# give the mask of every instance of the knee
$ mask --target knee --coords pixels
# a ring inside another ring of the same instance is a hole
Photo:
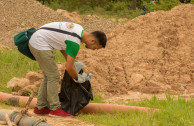
[[[52,79],[59,80],[60,79],[60,75],[59,72],[53,72],[55,73],[48,74],[47,77],[48,80]]]

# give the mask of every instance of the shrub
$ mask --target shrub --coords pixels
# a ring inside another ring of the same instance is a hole
[[[127,5],[123,2],[118,2],[114,4],[113,5],[113,9],[111,9],[115,12],[121,12],[125,10],[126,8],[127,10]]]
[[[164,10],[166,11],[180,4],[179,0],[158,0],[158,3],[154,4],[151,3],[152,0],[137,0],[137,8],[135,11],[131,9],[132,4],[132,0],[105,0],[101,1],[97,0],[38,0],[36,0],[41,2],[45,1],[45,4],[55,10],[61,8],[59,9],[64,9],[68,11],[77,11],[83,14],[85,13],[90,14],[97,13],[95,14],[106,16],[113,16],[118,18],[122,17],[133,18],[138,16],[144,13],[148,13],[153,11]],[[185,0],[185,2],[188,2],[189,1],[194,4],[194,0]],[[142,8],[143,6],[146,7],[146,11],[143,12]],[[50,1],[50,5],[49,2],[49,1]]]

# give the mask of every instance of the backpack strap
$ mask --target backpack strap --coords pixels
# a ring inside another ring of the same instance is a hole
[[[57,32],[65,34],[70,35],[74,37],[76,37],[81,40],[81,38],[78,34],[71,32],[66,31],[58,29],[46,27],[42,27],[37,30],[42,29],[43,29]]]

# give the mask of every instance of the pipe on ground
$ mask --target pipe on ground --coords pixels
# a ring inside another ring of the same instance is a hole
[[[32,126],[36,124],[37,122],[34,118],[24,115],[21,119],[18,124],[18,126]],[[6,114],[7,113],[9,116],[11,122],[14,122],[17,118],[19,115],[19,113],[10,114],[10,113],[4,112],[0,112],[0,120],[2,121],[6,121],[5,116],[4,118],[4,114]],[[45,122],[40,122],[35,126],[53,126]]]
[[[159,109],[153,109],[145,107],[130,106],[122,105],[107,104],[91,103],[89,104],[80,111],[83,113],[100,113],[98,112],[103,113],[112,113],[110,114],[114,113],[118,112],[118,111],[122,113],[130,113],[130,111],[146,112],[152,111],[153,112],[159,112]]]
[[[25,96],[16,96],[11,94],[0,92],[0,101],[1,101],[10,105],[19,106],[25,106],[28,101],[29,97]],[[36,97],[35,99],[34,97],[29,106],[30,107],[35,107],[37,101]]]
[[[153,109],[145,107],[130,106],[120,105],[105,104],[101,103],[90,103],[82,109],[81,113],[114,113],[118,111],[125,113],[130,113],[130,110],[134,111],[143,112],[147,112],[149,111],[156,112],[160,111],[157,109]],[[14,96],[14,95],[1,92],[0,93],[0,101],[2,101],[8,104],[18,106],[25,105],[27,102],[29,98],[30,97],[24,96]],[[35,107],[37,100],[36,98],[33,98],[32,102],[30,103],[29,107]]]

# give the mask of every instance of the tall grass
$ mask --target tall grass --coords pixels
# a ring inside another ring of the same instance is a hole
[[[189,100],[187,101],[184,99],[178,98],[178,100],[176,100],[171,97],[167,95],[165,100],[159,100],[155,97],[149,100],[149,99],[138,102],[129,103],[128,105],[142,106],[161,109],[158,113],[156,111],[155,113],[151,112],[145,113],[134,111],[130,111],[130,114],[123,114],[119,112],[115,114],[88,114],[90,115],[81,114],[78,118],[85,121],[99,125],[108,126],[194,126],[194,99]]]

